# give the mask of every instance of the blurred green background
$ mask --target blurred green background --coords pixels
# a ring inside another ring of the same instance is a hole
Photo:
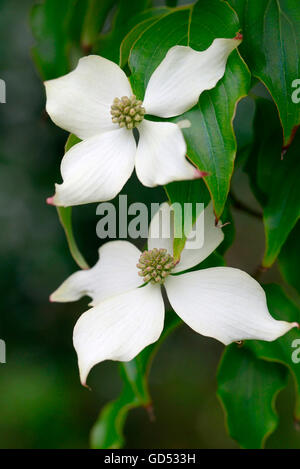
[[[53,194],[53,183],[59,180],[59,166],[67,134],[53,125],[44,113],[45,99],[43,86],[31,59],[31,48],[34,43],[28,21],[32,0],[0,0],[0,77],[7,83],[7,104],[0,104],[0,214],[1,224],[0,263],[1,289],[0,338],[5,340],[7,345],[7,363],[0,366],[0,448],[87,448],[90,429],[103,405],[117,396],[121,386],[116,363],[106,362],[94,368],[89,379],[92,393],[80,386],[75,353],[72,346],[72,331],[77,318],[86,308],[87,300],[68,305],[50,304],[47,296],[77,268],[71,257],[54,208],[46,205],[45,198]],[[222,409],[216,397],[216,368],[224,346],[211,339],[203,338],[184,325],[168,338],[156,356],[150,378],[150,387],[154,403],[155,421],[150,423],[147,413],[142,409],[132,410],[125,427],[127,448],[234,448],[238,446],[226,434]],[[264,247],[263,230],[260,221],[235,210],[236,240],[227,255],[228,264],[251,272],[258,266]],[[300,448],[300,435],[292,423],[293,389],[290,382],[289,388],[280,394],[278,404],[281,419],[279,427],[269,440],[267,446],[275,448]],[[100,241],[96,236],[96,204],[74,209],[76,232],[80,246],[91,264],[95,262]],[[133,178],[124,189],[130,201],[147,199],[148,203],[166,199],[162,189],[148,191]],[[249,192],[246,176],[239,174],[234,181],[236,188],[248,204],[256,205]],[[263,280],[270,282],[279,278],[275,267]],[[238,117],[243,119],[243,104]]]

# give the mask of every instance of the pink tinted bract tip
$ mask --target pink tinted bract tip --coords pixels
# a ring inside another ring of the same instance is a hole
[[[200,169],[196,169],[195,174],[195,179],[202,178],[208,176],[209,174],[208,172],[199,170]]]
[[[49,196],[46,200],[46,203],[49,205],[54,205],[54,196],[50,197]]]
[[[243,33],[242,35],[239,31],[239,34],[238,32],[234,39],[239,40],[243,40]]]

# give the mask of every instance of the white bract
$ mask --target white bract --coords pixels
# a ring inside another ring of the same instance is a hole
[[[100,56],[91,55],[80,59],[77,68],[69,74],[45,83],[47,99],[46,109],[54,123],[83,140],[65,154],[61,164],[62,184],[56,184],[56,194],[47,202],[60,206],[70,206],[113,199],[120,191],[129,178],[135,167],[138,178],[145,186],[152,187],[166,184],[172,181],[194,179],[202,175],[186,158],[186,144],[182,133],[178,125],[168,122],[154,122],[144,118],[145,114],[166,118],[180,115],[194,106],[197,102],[201,93],[214,87],[224,74],[228,56],[241,42],[240,35],[233,39],[216,38],[208,49],[200,52],[184,46],[173,46],[149,79],[143,102],[138,100],[133,94],[129,80],[126,75],[118,65]],[[138,127],[139,141],[137,147],[132,128]]]
[[[89,372],[94,365],[104,360],[130,361],[148,345],[158,340],[163,329],[164,321],[164,304],[160,284],[164,284],[168,298],[174,310],[187,325],[200,334],[215,338],[226,345],[232,342],[250,339],[273,341],[299,324],[274,320],[268,312],[265,293],[260,284],[246,273],[238,269],[226,267],[218,267],[183,273],[206,259],[222,241],[224,236],[221,228],[215,226],[214,216],[211,203],[204,211],[204,246],[200,249],[184,249],[179,263],[173,261],[173,240],[155,236],[160,232],[166,233],[165,227],[159,230],[160,223],[169,223],[169,205],[165,203],[152,219],[149,230],[148,251],[142,253],[133,245],[126,241],[111,241],[99,249],[99,260],[94,267],[88,270],[74,273],[51,295],[51,301],[63,302],[76,300],[85,295],[92,297],[92,308],[82,315],[75,326],[73,339],[78,358],[81,381],[84,385]]]

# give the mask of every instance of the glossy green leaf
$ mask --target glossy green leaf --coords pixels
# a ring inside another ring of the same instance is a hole
[[[285,146],[293,135],[293,129],[300,124],[300,106],[292,101],[292,95],[295,90],[293,86],[294,80],[299,78],[300,53],[300,4],[298,0],[228,0],[238,13],[243,31],[244,39],[241,49],[243,55],[252,73],[263,82],[270,92],[277,106],[284,131]]]
[[[166,0],[166,2],[167,6],[172,7],[176,7],[178,3],[178,0]]]
[[[129,61],[129,65],[132,73],[131,78],[131,83],[134,91],[139,99],[143,99],[147,84],[152,74],[163,59],[169,49],[176,44],[187,45],[188,24],[190,15],[190,8],[185,8],[170,12],[161,18],[144,32],[135,43],[131,51]]]
[[[74,236],[72,224],[72,207],[57,207],[58,216],[61,223],[65,232],[70,252],[73,258],[80,268],[85,269],[89,268],[89,267],[81,253],[78,247]],[[80,142],[80,139],[71,133],[65,145],[65,153],[74,145]]]
[[[184,232],[184,203],[192,204],[192,223],[195,223],[197,217],[202,212],[197,212],[197,203],[203,203],[205,208],[211,200],[211,198],[203,179],[197,179],[199,180],[173,182],[164,187],[170,204],[180,204],[182,208],[181,213],[174,210],[174,217],[175,231],[183,233],[183,238],[175,238],[173,243],[174,255],[176,260],[180,258],[180,255],[185,245],[186,239]],[[227,203],[222,218],[222,222],[225,226],[222,228],[225,236],[224,240],[218,248],[218,253],[222,256],[231,245],[233,242],[235,234],[233,219],[230,210],[229,203]]]
[[[72,207],[57,207],[57,210],[60,222],[62,224],[67,240],[71,255],[75,261],[81,269],[85,269],[89,268],[89,267],[82,255],[77,245],[74,235],[72,225]]]
[[[237,441],[242,448],[255,449],[263,447],[268,436],[277,428],[278,418],[275,408],[275,401],[278,394],[287,384],[287,372],[281,364],[267,362],[258,358],[246,346],[240,347],[235,343],[226,348],[220,363],[218,373],[218,389],[217,393],[225,412],[228,431],[231,437]]]
[[[247,165],[255,194],[264,209],[264,221],[266,237],[266,247],[263,262],[263,267],[269,267],[273,264],[289,234],[295,225],[300,215],[300,187],[299,182],[300,162],[298,149],[300,141],[300,132],[297,133],[292,143],[285,154],[281,157],[281,148],[282,136],[280,130],[280,124],[274,105],[269,100],[258,99],[256,103],[255,130],[253,149]]]
[[[151,398],[149,392],[147,379],[153,359],[160,345],[165,339],[182,321],[173,313],[167,313],[165,327],[161,337],[157,343],[147,347],[132,361],[121,365],[121,375],[123,383],[123,388],[120,395],[116,400],[109,403],[102,410],[97,421],[94,426],[91,433],[91,447],[97,449],[106,449],[121,448],[124,444],[124,438],[123,431],[125,422],[129,411],[136,407],[142,406],[146,408],[151,416],[152,408]]]
[[[42,3],[34,5],[31,14],[31,25],[36,44],[32,50],[34,60],[41,75],[44,80],[56,78],[69,72],[71,67],[71,56],[75,54],[78,59],[80,56],[79,47],[81,27],[81,19],[84,15],[85,6],[85,2],[78,2],[78,0],[67,0],[63,1],[57,0],[46,0]]]
[[[119,63],[122,68],[127,64],[131,50],[134,44],[145,30],[157,21],[161,17],[166,13],[170,12],[170,9],[165,7],[161,7],[159,8],[154,8],[146,10],[143,14],[137,15],[135,17],[135,21],[138,21],[125,37],[122,42],[120,48],[120,59]]]
[[[43,79],[52,79],[63,75],[67,73],[77,65],[77,61],[82,55],[90,53],[100,34],[108,17],[110,12],[117,0],[88,0],[84,1],[80,0],[67,0],[63,2],[59,0],[46,0],[42,3],[33,6],[31,17],[31,25],[34,36],[37,42],[33,49],[33,55],[34,59]]]
[[[300,187],[299,182],[300,162],[298,149],[300,142],[300,133],[298,133],[288,153],[280,165],[276,168],[277,172],[277,191],[275,187],[274,188],[268,203],[264,210],[264,220],[266,235],[266,250],[263,262],[263,266],[267,267],[271,266],[277,257],[283,244],[286,240],[290,232],[295,225],[300,215]]]
[[[237,154],[235,162],[235,171],[240,168],[244,166],[246,162],[250,152],[253,140],[254,134],[254,130],[253,126],[255,111],[255,104],[254,99],[248,96],[241,100],[238,104],[234,121],[234,130],[237,142]]]
[[[300,333],[299,329],[295,328],[274,342],[256,341],[247,342],[247,346],[255,353],[257,357],[273,362],[277,362],[286,366],[293,377],[295,383],[296,393],[295,418],[300,422]],[[290,322],[300,322],[300,309],[290,300],[279,286],[275,285],[266,285],[264,288],[266,292],[269,311],[274,318],[280,320],[284,320]]]
[[[71,149],[69,148],[71,148],[75,145],[81,141],[76,135],[72,134],[70,134],[65,145],[65,153]]]
[[[107,16],[112,8],[116,2],[116,0],[87,0],[87,4],[86,12],[83,24],[81,36],[81,43],[84,49],[88,52],[92,47],[96,41],[101,32]]]
[[[174,237],[173,248],[174,258],[178,260],[186,242],[186,236],[190,233],[184,233],[184,204],[191,204],[192,210],[192,223],[195,222],[200,213],[197,210],[197,203],[203,203],[205,207],[210,202],[210,196],[206,187],[202,179],[197,179],[199,180],[175,182],[168,184],[165,188],[170,204],[180,204],[181,207],[180,216],[178,211],[174,210],[174,219],[175,233],[181,233],[184,235],[180,238]]]
[[[300,241],[300,222],[298,221],[296,225],[289,235],[288,239],[283,246],[279,255],[278,260],[280,271],[286,282],[297,290],[298,294],[300,294],[300,279],[299,270],[300,248],[299,239]]]
[[[200,170],[208,172],[209,176],[205,180],[212,197],[217,218],[221,216],[228,194],[236,151],[236,142],[232,125],[237,102],[247,94],[250,82],[250,73],[236,50],[230,56],[227,64],[226,73],[214,89],[203,93],[200,98],[199,104],[190,111],[179,117],[171,120],[177,122],[183,119],[189,119],[193,125],[189,128],[183,130],[188,146],[188,156]],[[130,54],[129,64],[132,72],[131,81],[136,95],[142,100],[148,82],[153,72],[165,56],[169,48],[177,44],[190,46],[196,50],[206,50],[216,37],[232,38],[236,35],[240,28],[237,16],[234,12],[226,3],[219,0],[206,1],[199,0],[195,5],[178,9],[165,15],[146,30],[135,43]]]
[[[111,26],[108,32],[103,32],[95,43],[93,49],[93,53],[107,58],[119,64],[120,54],[120,48],[122,41],[124,38],[132,28],[132,21],[135,16],[147,9],[151,6],[151,0],[117,0],[117,6],[112,21]]]

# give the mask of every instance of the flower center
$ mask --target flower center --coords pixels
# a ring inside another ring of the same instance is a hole
[[[140,270],[139,274],[143,279],[146,283],[150,282],[153,284],[163,284],[166,278],[171,272],[171,271],[176,265],[172,256],[168,254],[166,249],[159,249],[155,248],[152,250],[143,252],[140,257],[139,262],[137,266]]]
[[[115,98],[111,107],[112,122],[118,124],[121,128],[125,127],[130,130],[134,128],[144,119],[145,111],[142,101],[138,100],[135,95],[129,97],[124,96],[121,98]]]

